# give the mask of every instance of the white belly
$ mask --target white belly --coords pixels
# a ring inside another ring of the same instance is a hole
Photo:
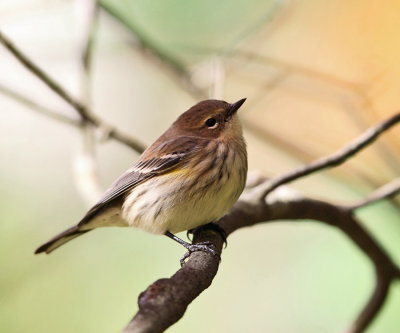
[[[162,234],[167,231],[174,233],[195,228],[217,220],[227,213],[239,197],[244,187],[247,168],[247,162],[238,160],[229,172],[229,176],[225,173],[221,179],[209,185],[205,183],[197,182],[188,187],[192,180],[185,172],[178,172],[154,177],[134,188],[126,197],[122,207],[122,217],[131,225],[145,230],[152,233]],[[220,169],[211,170],[217,174]]]

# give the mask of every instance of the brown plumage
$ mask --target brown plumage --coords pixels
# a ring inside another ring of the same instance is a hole
[[[244,187],[247,170],[247,155],[240,125],[236,112],[246,99],[243,99],[233,104],[217,100],[208,100],[200,102],[181,115],[140,157],[136,163],[113,183],[96,205],[91,208],[77,225],[65,231],[37,249],[35,253],[44,252],[48,253],[70,240],[94,228],[105,226],[135,226],[150,232],[159,234],[172,233],[190,229],[217,220],[227,212],[238,198]]]

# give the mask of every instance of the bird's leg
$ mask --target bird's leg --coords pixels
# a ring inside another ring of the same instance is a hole
[[[210,247],[213,244],[210,242],[204,242],[196,244],[191,244],[186,242],[168,231],[164,234],[168,237],[172,239],[180,244],[185,247],[188,251],[180,260],[181,267],[185,264],[185,260],[189,257],[191,253],[199,251],[207,252],[210,253],[215,256],[220,260],[220,256],[215,250]]]
[[[206,224],[197,228],[188,230],[187,232],[187,236],[190,240],[190,234],[194,234],[196,231],[205,230],[212,230],[218,233],[221,237],[224,243],[226,249],[227,243],[227,236],[225,230],[216,223],[212,222],[207,224]]]

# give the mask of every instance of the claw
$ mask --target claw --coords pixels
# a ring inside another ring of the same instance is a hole
[[[180,260],[181,267],[183,267],[185,263],[185,260],[190,257],[191,253],[200,251],[207,252],[213,255],[219,259],[217,260],[221,260],[220,256],[215,250],[210,247],[213,243],[206,241],[208,242],[203,242],[201,243],[188,245],[186,248],[188,250]]]
[[[193,238],[191,238],[191,235],[193,235],[195,229],[189,229],[191,230],[187,230],[186,234],[187,238],[191,241],[193,241]]]
[[[168,231],[164,234],[168,237],[172,239],[180,244],[185,247],[188,251],[180,260],[181,266],[185,265],[185,260],[189,257],[191,253],[199,251],[207,252],[215,256],[221,261],[220,256],[215,250],[210,247],[210,246],[214,245],[212,243],[208,241],[200,243],[195,244],[191,244],[184,241],[178,237]]]

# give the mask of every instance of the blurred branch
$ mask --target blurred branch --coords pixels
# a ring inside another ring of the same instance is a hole
[[[354,93],[363,97],[366,95],[363,93],[364,85],[349,81],[341,77],[298,64],[288,62],[271,56],[265,55],[240,48],[233,48],[223,51],[219,50],[221,49],[192,47],[189,49],[197,54],[218,54],[221,58],[229,60],[230,59],[238,59],[245,62],[246,66],[250,63],[258,63],[264,66],[276,68],[280,72],[285,73],[289,76],[295,74],[297,74],[331,84],[331,85]]]
[[[154,65],[166,73],[168,78],[172,79],[173,82],[184,88],[184,90],[188,92],[197,99],[204,99],[206,95],[199,87],[192,82],[190,73],[184,64],[175,57],[170,54],[149,37],[137,26],[131,20],[127,20],[116,12],[114,8],[106,2],[100,2],[101,8],[119,23],[130,31],[136,38],[136,49],[140,51],[143,54],[146,61],[150,61]]]
[[[168,59],[160,58],[150,50],[146,44],[140,44],[135,46],[134,44],[135,50],[139,51],[145,61],[150,63],[164,73],[167,78],[171,80],[175,85],[181,88],[196,100],[201,100],[206,99],[207,95],[202,89],[195,84],[191,78],[191,74],[187,70],[183,71],[177,71],[174,66],[174,65],[168,62]]]
[[[78,128],[82,126],[82,123],[78,120],[68,117],[56,111],[41,105],[30,99],[11,89],[0,84],[0,93],[26,106],[42,115],[52,119]]]
[[[95,203],[104,191],[100,184],[96,158],[96,148],[95,129],[91,123],[86,120],[82,119],[83,126],[81,130],[82,142],[82,147],[75,159],[74,170],[76,185],[83,199],[87,202],[89,207]],[[91,105],[91,82],[90,78],[92,65],[92,58],[94,42],[98,23],[98,9],[96,0],[77,0],[75,5],[79,7],[77,12],[79,20],[78,30],[81,34],[81,58],[80,84],[81,100],[87,110]]]
[[[359,110],[355,110],[355,106],[349,100],[342,99],[341,103],[356,126],[361,130],[370,124],[378,122],[381,117],[379,112],[376,109],[373,102],[370,97],[367,89],[359,89],[358,93],[355,91],[361,103]],[[388,168],[392,170],[393,174],[400,174],[400,166],[397,160],[397,151],[399,151],[400,147],[396,140],[388,140],[391,142],[385,142],[385,138],[376,144],[375,150],[376,154],[383,160]],[[355,112],[360,110],[364,112]]]
[[[337,76],[327,73],[322,72],[309,67],[298,64],[294,64],[280,59],[265,55],[254,53],[250,51],[244,50],[237,50],[234,52],[225,54],[228,57],[239,57],[243,58],[248,61],[250,60],[253,61],[260,62],[267,65],[276,67],[289,73],[295,73],[321,80],[321,81],[328,82],[336,86],[341,87],[347,90],[351,90],[356,92],[360,91],[360,85],[349,81]]]
[[[354,210],[361,208],[381,200],[390,198],[400,193],[400,178],[397,178],[391,182],[379,188],[375,191],[359,202],[350,207]]]
[[[85,119],[94,123],[95,121],[93,116],[86,109],[81,103],[77,101],[68,93],[56,82],[39,67],[35,64],[20,50],[7,38],[0,32],[0,41],[3,45],[6,48],[31,72],[36,76],[58,95],[75,109],[83,119]]]
[[[400,113],[397,113],[375,126],[373,126],[352,142],[333,154],[315,161],[307,165],[296,168],[288,172],[274,178],[267,182],[262,190],[264,196],[279,186],[321,170],[342,164],[344,162],[375,141],[380,135],[400,121]]]
[[[261,93],[265,95],[292,74],[299,74],[319,80],[352,92],[358,96],[364,101],[366,97],[364,92],[363,85],[358,84],[328,73],[321,72],[312,68],[288,62],[269,56],[260,55],[250,51],[239,49],[232,49],[223,51],[215,49],[203,49],[195,48],[195,52],[218,54],[219,59],[241,58],[251,62],[253,61],[277,68],[280,73],[265,83],[250,103],[256,103],[262,100]],[[133,25],[132,21],[127,21],[110,6],[105,3],[101,3],[102,8],[133,33],[139,42],[139,50],[145,55],[145,59],[151,62],[163,71],[165,71],[168,77],[190,94],[194,99],[206,99],[207,95],[202,87],[199,86],[193,78],[193,74],[188,71],[183,63],[171,56],[145,35],[146,34],[137,27]],[[306,151],[294,143],[288,141],[284,138],[271,132],[244,118],[242,123],[255,134],[263,139],[271,139],[281,147],[299,157],[308,156],[308,160],[315,156],[310,151]],[[390,163],[391,156],[387,152],[386,146],[381,145],[382,153],[379,151],[380,154],[392,169],[396,170],[393,163]],[[376,185],[376,181],[367,175],[361,170],[357,170],[357,174],[362,178],[367,180],[371,185]],[[209,88],[213,89],[212,83]],[[364,107],[371,107],[369,104]],[[226,72],[225,76],[230,75]]]
[[[211,73],[209,74],[211,83],[210,85],[209,92],[209,98],[216,99],[224,99],[225,74],[224,64],[223,63],[220,58],[214,56],[211,60]]]
[[[249,175],[246,189],[238,201],[226,216],[220,219],[218,223],[225,231],[227,236],[240,228],[252,226],[261,223],[284,220],[303,220],[310,219],[330,225],[339,229],[368,257],[375,267],[376,275],[376,284],[371,297],[347,332],[352,333],[362,333],[376,317],[387,297],[389,288],[393,281],[400,279],[400,269],[380,245],[366,230],[358,221],[354,215],[354,210],[368,203],[388,197],[399,191],[399,184],[397,180],[378,190],[358,204],[351,206],[345,206],[306,197],[290,188],[281,185],[286,182],[302,177],[327,167],[336,165],[355,155],[370,144],[381,134],[397,123],[400,119],[400,113],[371,128],[357,139],[336,153],[302,168],[274,178],[268,179],[260,175]],[[219,261],[213,256],[204,252],[194,252],[189,258],[186,264],[170,278],[157,280],[138,296],[139,310],[122,333],[155,332],[162,332],[181,318],[189,304],[203,291],[210,285],[219,268]],[[223,242],[222,238],[214,231],[201,229],[195,230],[193,243],[211,242],[216,250],[221,254]]]
[[[36,76],[59,96],[76,110],[82,119],[107,132],[108,136],[127,145],[138,152],[143,152],[146,146],[138,140],[122,132],[94,114],[82,104],[74,98],[60,85],[48,75],[39,67],[34,63],[6,37],[0,31],[0,43],[8,50],[31,72]]]
[[[197,99],[205,99],[207,96],[206,92],[193,82],[190,71],[186,68],[185,64],[175,57],[170,54],[158,45],[150,38],[130,20],[129,21],[117,13],[113,7],[106,2],[100,2],[101,9],[102,9],[120,24],[129,30],[131,34],[135,36],[136,40],[135,48],[144,56],[143,58],[154,66],[165,72],[167,77],[172,80],[175,84],[182,88],[194,98]]]
[[[65,116],[54,110],[48,108],[39,104],[31,99],[15,91],[1,85],[0,86],[0,93],[11,98],[17,102],[28,107],[32,110],[37,112],[42,115],[54,120],[79,128],[83,127],[82,121],[76,120],[72,118]],[[136,140],[118,130],[104,121],[101,122],[102,125],[97,127],[104,132],[106,139],[109,138],[113,139],[139,152],[141,152],[134,148]],[[145,147],[143,143],[141,150],[144,150]]]
[[[169,66],[168,67],[179,75],[185,76],[187,73],[185,66],[177,59],[164,50],[154,41],[149,37],[137,26],[135,26],[133,20],[128,20],[117,12],[114,7],[106,2],[100,1],[100,5],[102,9],[117,21],[127,28],[137,39],[140,46],[147,50],[149,53],[153,54],[155,58],[159,59]]]
[[[295,63],[291,63],[271,56],[259,54],[246,50],[239,49],[234,52],[223,53],[226,59],[230,60],[232,64],[238,66],[237,62],[231,61],[238,59],[246,64],[254,62],[266,67],[271,67],[287,74],[287,77],[298,75],[318,81],[340,89],[358,100],[361,104],[360,108],[364,111],[362,112],[355,112],[353,103],[349,103],[347,98],[343,104],[343,97],[340,93],[339,100],[347,114],[353,121],[358,128],[364,128],[370,124],[376,123],[379,118],[368,95],[371,84],[358,83],[350,81],[338,76]],[[269,130],[265,128],[258,128],[254,133],[264,140],[273,137],[275,144],[291,154],[296,156],[301,159],[304,163],[309,163],[311,156],[314,160],[316,153],[309,149],[305,155],[304,150],[293,142],[288,141],[285,137],[273,133]],[[392,169],[394,174],[398,174],[400,169],[397,162],[393,163],[397,157],[396,151],[390,151],[389,147],[383,141],[377,144],[376,154],[385,161],[388,168]],[[376,185],[376,181],[359,169],[353,173],[361,178],[366,179],[371,185]],[[252,99],[256,103],[264,100],[256,94]],[[271,87],[264,90],[264,96],[271,92]],[[249,129],[253,131],[255,127],[250,125]],[[312,99],[316,99],[313,89]],[[392,139],[391,144],[395,145],[396,141]],[[370,82],[375,83],[376,79]],[[272,88],[276,88],[275,84]],[[322,100],[326,100],[325,96]]]
[[[394,278],[390,276],[386,277],[384,273],[376,269],[376,281],[374,290],[364,308],[357,318],[353,324],[345,333],[359,333],[364,331],[376,316],[382,307],[385,300],[388,294],[389,289],[390,285]]]
[[[81,60],[82,67],[87,79],[91,71],[93,47],[98,24],[98,19],[99,9],[96,0],[86,0],[83,7],[82,14],[84,22],[83,23],[83,44]],[[77,2],[80,6],[81,1]],[[87,88],[89,83],[86,83]]]

